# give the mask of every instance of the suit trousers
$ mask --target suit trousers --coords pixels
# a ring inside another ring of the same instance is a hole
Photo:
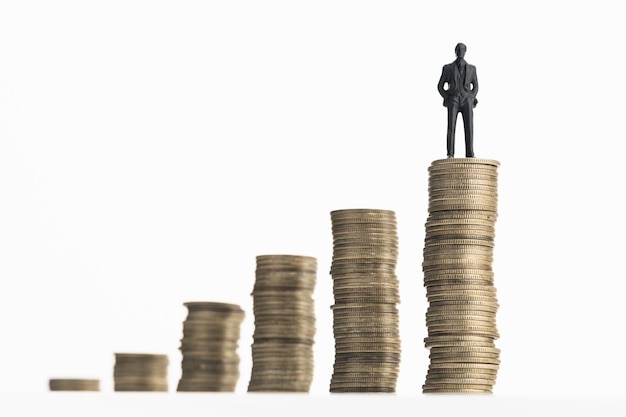
[[[447,143],[447,157],[454,157],[455,149],[455,138],[456,124],[458,113],[462,114],[465,138],[465,151],[466,157],[474,157],[473,144],[473,104],[469,100],[462,104],[450,103],[448,107],[448,120]]]

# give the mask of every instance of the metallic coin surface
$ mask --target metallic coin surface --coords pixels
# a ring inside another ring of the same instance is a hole
[[[429,352],[430,364],[425,383],[422,388],[424,393],[491,393],[500,363],[500,351],[493,342],[500,336],[496,325],[496,316],[499,306],[492,267],[495,243],[498,196],[498,161],[488,159],[468,158],[450,158],[434,161],[428,169],[428,216],[426,221],[422,268],[424,279],[425,294],[429,304],[425,317],[428,336],[423,341]]]
[[[50,378],[49,381],[49,391],[100,391],[100,381],[97,379],[90,379],[68,378]]]

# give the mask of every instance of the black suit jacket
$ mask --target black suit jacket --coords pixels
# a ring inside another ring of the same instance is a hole
[[[476,70],[475,66],[466,63],[465,75],[464,79],[461,79],[461,74],[455,62],[444,65],[438,85],[439,92],[443,98],[443,106],[448,107],[453,104],[462,105],[469,101],[474,108],[478,102],[476,95],[478,91],[478,84]],[[446,91],[444,88],[445,83],[448,83],[448,88]]]

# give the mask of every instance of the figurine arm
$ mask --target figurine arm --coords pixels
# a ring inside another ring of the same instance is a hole
[[[440,94],[444,99],[447,97],[448,93],[446,89],[443,88],[447,81],[446,69],[445,65],[442,70],[442,73],[440,79],[438,83],[438,90]]]
[[[479,87],[478,83],[476,70],[474,70],[473,73],[473,77],[471,81],[472,87],[472,93],[473,97],[476,97]]]

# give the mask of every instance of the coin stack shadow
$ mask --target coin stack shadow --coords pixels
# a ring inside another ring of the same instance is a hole
[[[429,304],[426,315],[428,335],[424,340],[426,348],[430,350],[430,363],[425,383],[422,387],[423,393],[491,393],[498,372],[500,351],[493,341],[499,337],[496,325],[496,314],[498,307],[492,267],[497,211],[497,169],[500,163],[494,160],[470,158],[450,158],[433,161],[429,169],[429,215],[425,226],[426,232],[422,266],[427,297]]]
[[[53,378],[49,380],[49,387],[50,391],[100,391],[100,383],[98,379],[83,379],[61,378]]]
[[[397,222],[395,212],[389,210],[371,209],[346,209],[331,211],[333,243],[333,255],[330,273],[333,280],[334,304],[331,308],[333,312],[333,330],[335,342],[335,361],[330,386],[330,393],[371,392],[395,392],[401,354],[397,305],[400,301],[398,281],[395,271],[398,252]]]
[[[169,362],[167,355],[157,354],[125,353],[115,353],[114,378],[114,391],[168,391],[167,370]]]
[[[239,378],[239,365],[240,359],[237,352],[240,335],[240,326],[244,318],[244,312],[238,305],[226,303],[197,301],[184,303],[188,310],[188,314],[183,324],[183,335],[180,348],[182,355],[182,372],[177,388],[178,392],[204,391],[223,392],[234,392]]]
[[[255,321],[252,349],[252,370],[248,388],[249,392],[267,391],[272,392],[309,392],[313,374],[313,346],[316,329],[315,322],[314,301],[312,297],[316,282],[317,259],[313,257],[294,255],[261,255],[256,257],[255,285],[252,292]]]

